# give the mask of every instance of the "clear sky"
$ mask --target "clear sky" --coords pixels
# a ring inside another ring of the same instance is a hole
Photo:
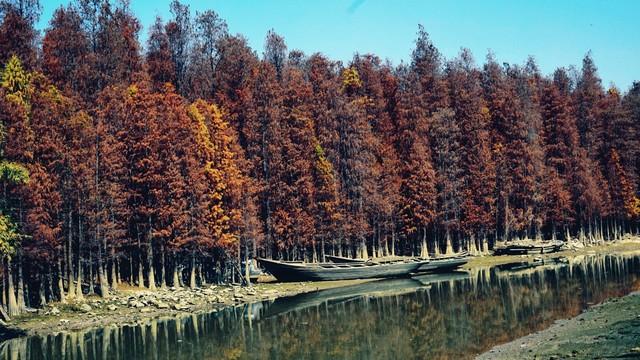
[[[334,59],[347,62],[355,52],[375,54],[396,64],[409,59],[418,23],[423,24],[434,42],[447,59],[457,55],[462,46],[471,49],[478,63],[482,64],[489,48],[495,53],[499,62],[524,63],[528,55],[533,55],[545,74],[552,72],[555,67],[573,65],[580,66],[582,57],[590,49],[605,86],[613,82],[625,92],[634,80],[640,80],[640,0],[474,0],[398,0],[392,1],[366,0],[183,0],[191,6],[192,12],[213,9],[227,22],[231,33],[240,33],[246,36],[251,46],[261,55],[266,32],[272,28],[285,37],[289,49],[299,49],[308,54],[319,51]],[[131,0],[131,7],[144,26],[141,40],[146,39],[148,27],[158,14],[165,20],[170,17],[168,0],[141,1]],[[68,0],[42,0],[43,12],[40,27],[45,28],[55,8]]]

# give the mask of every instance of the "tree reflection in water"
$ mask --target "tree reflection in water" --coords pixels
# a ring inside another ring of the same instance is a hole
[[[468,358],[491,347],[549,326],[556,319],[576,316],[588,305],[640,289],[640,257],[608,256],[593,255],[574,259],[567,263],[509,270],[494,268],[478,268],[465,275],[423,276],[413,279],[384,280],[362,285],[324,291],[283,299],[235,307],[212,313],[161,318],[129,326],[112,326],[91,330],[14,339],[0,344],[0,359],[245,359],[327,359]]]

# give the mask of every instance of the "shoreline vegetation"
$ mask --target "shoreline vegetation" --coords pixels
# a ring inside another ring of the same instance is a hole
[[[117,291],[104,298],[96,296],[85,296],[82,300],[78,299],[70,300],[66,303],[50,303],[44,308],[17,317],[10,322],[2,335],[6,338],[20,336],[52,334],[65,331],[75,331],[98,327],[115,325],[120,326],[133,323],[140,323],[154,318],[184,314],[206,312],[215,312],[227,306],[236,306],[259,301],[295,295],[303,293],[367,282],[372,280],[353,280],[349,281],[289,283],[260,282],[250,287],[243,287],[235,285],[208,285],[192,289],[188,287],[157,289],[153,291],[123,284]],[[570,257],[594,254],[617,254],[633,252],[640,252],[640,237],[627,237],[621,241],[571,249],[552,254],[513,256],[476,256],[464,268],[488,267],[518,261],[531,261],[535,258],[553,258],[561,256]],[[261,280],[270,280],[266,276]]]

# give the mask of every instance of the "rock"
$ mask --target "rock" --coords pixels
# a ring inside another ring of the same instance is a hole
[[[117,306],[113,305],[114,304],[110,304],[108,305],[107,306],[107,310],[110,311],[114,311],[118,309]]]
[[[141,302],[136,300],[135,300],[129,303],[129,306],[135,308],[142,308],[146,306]]]
[[[65,319],[61,319],[58,321],[62,324],[68,324],[70,321],[71,320]]]
[[[640,347],[635,347],[631,349],[630,352],[635,353],[640,353]]]
[[[89,305],[87,304],[83,304],[79,306],[79,309],[84,312],[90,312],[92,309],[93,308]]]
[[[140,311],[142,313],[147,313],[152,311],[152,309],[148,308],[141,308]]]
[[[53,307],[50,312],[51,315],[58,315],[60,314],[60,310],[56,307]]]
[[[177,303],[175,304],[173,304],[173,309],[180,311],[189,309],[189,306],[187,304]]]
[[[157,308],[160,309],[168,309],[169,307],[170,306],[166,303],[162,302],[158,302],[156,305]]]

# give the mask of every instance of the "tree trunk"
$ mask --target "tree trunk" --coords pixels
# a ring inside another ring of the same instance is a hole
[[[111,248],[111,259],[112,257],[111,264],[111,283],[110,287],[114,290],[117,290],[118,286],[118,274],[117,259],[115,255],[115,249]]]
[[[20,314],[20,310],[16,299],[14,286],[13,283],[13,276],[11,266],[11,257],[7,255],[5,266],[5,277],[7,284],[6,283],[7,301],[7,312],[10,317],[16,316]]]
[[[20,314],[26,309],[25,298],[24,296],[25,292],[25,287],[23,274],[22,261],[22,256],[20,252],[18,259],[18,280],[17,299],[17,303]]]
[[[191,262],[190,277],[190,281],[189,285],[191,289],[195,289],[197,286],[196,282],[195,269],[195,254],[196,253],[192,252],[191,257]]]
[[[504,225],[505,230],[504,237],[504,241],[508,241],[510,237],[509,234],[510,232],[508,214],[509,216],[509,200],[508,195],[505,195],[505,206]]]
[[[178,265],[177,265],[174,260],[173,275],[173,282],[172,286],[177,288],[181,287],[180,276],[179,278],[178,269]]]
[[[58,278],[58,289],[60,296],[60,302],[65,304],[66,300],[64,288],[63,277],[61,260],[58,260],[57,266]]]
[[[67,259],[66,263],[67,273],[67,280],[68,298],[75,298],[74,275],[73,267],[72,240],[72,232],[73,226],[71,210],[68,213],[68,225],[67,248]]]
[[[98,281],[100,290],[100,294],[103,298],[108,296],[109,287],[108,284],[108,280],[106,274],[106,272],[103,265],[103,261],[102,250],[100,246],[98,256]]]
[[[42,308],[46,305],[47,301],[46,302],[45,287],[45,275],[41,273],[39,276],[40,280],[39,289],[39,307]]]
[[[148,267],[147,272],[147,277],[149,282],[149,286],[148,286],[150,290],[156,290],[155,276],[154,273],[155,273],[154,268],[154,261],[153,250],[151,242],[150,241],[148,245],[147,256]]]
[[[88,278],[88,283],[89,287],[88,291],[88,295],[92,295],[95,294],[94,285],[93,263],[92,255],[92,252],[90,249],[89,253],[88,266],[89,271]]]
[[[54,299],[53,282],[53,271],[51,267],[48,267],[47,278],[47,283],[48,297],[45,293],[45,297],[47,301],[51,301]]]
[[[396,238],[395,228],[393,228],[392,231],[392,235],[391,248],[390,250],[391,256],[395,256]]]
[[[83,268],[81,264],[81,257],[79,253],[78,260],[78,267],[77,265],[78,270],[76,293],[76,298],[80,300],[82,300],[84,296],[83,295],[82,287],[83,277]]]
[[[161,288],[164,289],[167,287],[166,274],[166,268],[165,270],[166,262],[166,252],[164,246],[160,246],[161,252]]]
[[[139,243],[138,252],[138,287],[142,289],[144,288],[144,284],[143,265],[142,254],[142,250]]]

